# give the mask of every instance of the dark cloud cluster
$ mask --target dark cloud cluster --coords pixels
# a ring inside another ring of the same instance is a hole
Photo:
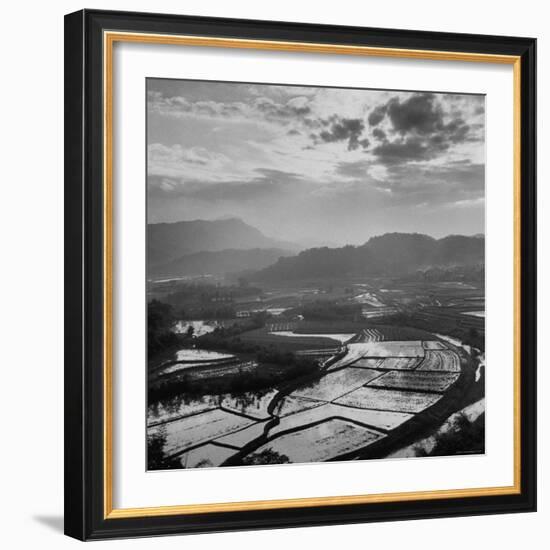
[[[372,153],[385,165],[396,165],[413,161],[426,161],[437,157],[450,149],[452,145],[477,138],[472,134],[470,125],[465,122],[460,113],[454,113],[448,121],[442,107],[433,93],[417,93],[404,100],[394,96],[385,104],[377,107],[371,111],[368,118],[369,124],[375,127],[371,134],[378,139],[378,144],[372,149]],[[390,136],[377,127],[386,117],[389,121]]]
[[[371,126],[376,126],[385,118],[387,108],[385,104],[377,107],[370,112],[368,119],[368,121]]]
[[[443,125],[443,110],[436,102],[435,94],[421,93],[423,94],[415,94],[402,102],[397,98],[390,99],[386,106],[386,111],[392,123],[394,130],[402,135],[413,133],[425,135],[440,130]]]
[[[364,122],[359,118],[342,118],[334,115],[321,123],[328,128],[316,134],[312,134],[311,137],[315,143],[320,143],[347,142],[347,147],[348,151],[353,151],[360,148],[366,149],[369,145],[369,139],[361,137],[365,128]]]
[[[429,141],[416,137],[404,139],[399,139],[391,141],[384,139],[382,143],[373,148],[372,152],[383,165],[392,165],[405,163],[413,161],[424,161],[432,159],[438,156],[444,149]]]
[[[378,128],[374,128],[372,131],[372,135],[379,140],[385,140],[386,138],[386,134],[382,129]]]

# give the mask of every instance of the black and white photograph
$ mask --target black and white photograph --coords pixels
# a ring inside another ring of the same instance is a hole
[[[485,454],[485,96],[421,90],[387,90],[148,78],[146,83],[147,213],[146,291],[147,323],[147,470],[155,470]]]

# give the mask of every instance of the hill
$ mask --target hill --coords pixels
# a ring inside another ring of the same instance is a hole
[[[374,237],[361,246],[347,246],[339,248],[314,248],[303,251],[293,257],[280,258],[275,264],[264,269],[255,274],[254,279],[269,281],[361,275],[378,276],[397,276],[413,273],[418,270],[439,267],[470,266],[484,264],[484,255],[485,241],[483,237],[451,236],[440,239],[421,234],[390,233],[380,236]]]
[[[257,229],[236,218],[220,220],[197,220],[169,223],[147,224],[147,243],[148,265],[150,267],[166,264],[182,257],[200,252],[213,252],[225,250],[264,249],[280,249],[293,250],[297,247],[289,243],[270,238]]]

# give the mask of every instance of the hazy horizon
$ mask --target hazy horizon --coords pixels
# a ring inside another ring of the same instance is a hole
[[[356,246],[361,245],[368,241],[370,238],[382,236],[386,234],[396,233],[409,234],[421,234],[438,240],[442,238],[454,236],[474,237],[479,236],[484,236],[484,232],[466,233],[449,233],[439,236],[428,233],[424,233],[415,231],[406,232],[400,231],[393,231],[389,230],[382,233],[377,233],[366,237],[365,239],[358,242],[328,242],[325,245],[319,244],[315,246],[338,246],[351,245]],[[233,216],[231,216],[209,219],[201,218],[176,220],[170,221],[148,222],[149,225],[180,223],[195,222],[199,221],[212,222],[230,220],[238,220],[252,227],[256,227],[240,218]],[[261,232],[265,236],[270,238],[283,240],[280,236]],[[293,240],[288,242],[294,244],[307,244],[307,242]]]
[[[270,237],[302,244],[335,246],[364,243],[372,236],[395,232],[427,234],[437,239],[452,234],[467,235],[484,234],[484,191],[485,155],[484,132],[485,103],[484,96],[388,91],[153,79],[147,81],[148,98],[147,123],[148,171],[148,223],[238,218]]]

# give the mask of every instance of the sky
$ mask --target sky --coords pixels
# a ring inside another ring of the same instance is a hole
[[[149,223],[202,219],[210,220],[237,217],[272,237],[308,246],[362,244],[372,236],[390,232],[417,232],[437,236],[484,233],[485,142],[485,96],[409,91],[350,89],[181,80],[147,79],[147,179]]]

